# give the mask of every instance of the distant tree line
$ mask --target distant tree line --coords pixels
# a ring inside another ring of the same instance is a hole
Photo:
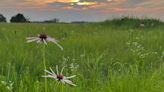
[[[109,24],[121,26],[121,25],[125,26],[123,25],[127,25],[131,26],[130,25],[134,27],[134,26],[137,27],[138,25],[142,25],[143,26],[144,24],[144,28],[146,26],[150,26],[150,25],[152,26],[160,24],[163,24],[164,22],[161,21],[157,19],[153,19],[145,18],[141,19],[136,17],[123,17],[114,19],[110,20],[107,20],[99,23],[110,25]],[[59,21],[59,19],[55,18],[50,20],[40,21],[31,21],[27,18],[21,13],[19,13],[11,17],[10,22],[11,23],[58,23]],[[0,22],[2,23],[7,22],[7,21],[4,15],[2,14],[0,14]],[[74,21],[70,23],[77,24],[79,24],[90,23],[92,22],[82,21]]]
[[[18,14],[12,17],[11,16],[10,22],[13,23],[26,23],[30,22],[29,19],[25,18],[26,17],[22,14],[18,13]]]
[[[1,14],[0,15],[0,22],[6,22],[6,18]]]
[[[16,15],[11,17],[10,22],[11,23],[30,23],[31,21],[22,14],[20,13],[16,14]],[[59,22],[59,19],[55,18],[51,20],[40,21],[34,22],[32,23],[55,23]],[[7,22],[7,21],[3,14],[0,14],[0,22]]]
[[[10,22],[13,23],[26,23],[30,22],[29,19],[26,18],[23,14],[19,13],[16,15],[11,17]],[[7,21],[3,14],[0,14],[0,22],[7,22]]]

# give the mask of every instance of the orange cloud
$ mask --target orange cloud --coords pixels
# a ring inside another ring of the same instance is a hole
[[[48,3],[52,3],[56,2],[63,3],[73,3],[81,1],[79,0],[27,0],[28,2],[32,2],[45,3],[43,4]]]
[[[106,3],[99,3],[95,4],[87,7],[90,8],[91,8],[91,9],[103,7],[109,5]]]
[[[96,2],[77,2],[77,5],[88,5],[86,6],[90,5],[94,5],[98,3]]]
[[[81,1],[79,0],[44,0],[45,2],[50,3],[54,2],[67,3],[73,3]]]

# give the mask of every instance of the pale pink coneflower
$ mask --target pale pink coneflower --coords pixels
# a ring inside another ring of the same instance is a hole
[[[68,77],[64,76],[62,73],[64,69],[64,66],[62,69],[60,73],[59,74],[58,66],[56,66],[56,74],[52,69],[51,67],[50,70],[51,71],[45,70],[46,74],[47,73],[49,74],[41,77],[50,78],[54,78],[55,80],[60,82],[64,84],[68,84],[74,86],[76,86],[76,84],[72,84],[74,83],[69,79],[76,77],[76,75],[75,75]]]
[[[64,48],[60,45],[59,45],[57,40],[56,39],[49,36],[45,34],[38,34],[38,36],[36,37],[28,37],[26,38],[28,43],[35,42],[36,41],[38,43],[43,43],[47,45],[47,42],[52,42],[56,44],[62,51],[63,49]]]

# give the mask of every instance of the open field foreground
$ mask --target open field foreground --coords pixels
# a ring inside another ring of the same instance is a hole
[[[68,92],[164,92],[164,25],[154,26],[146,26],[146,25],[134,28],[130,26],[115,26],[111,24],[99,23],[87,24],[0,24],[0,92]],[[49,74],[44,71],[45,66],[48,71],[50,71],[49,66],[56,74],[56,66],[57,64],[60,72],[64,66],[63,75],[57,77],[59,77],[76,75],[76,77],[69,79],[78,86],[73,86],[68,84],[64,84],[59,80],[52,78],[44,78],[45,72],[47,76]],[[51,42],[47,43],[49,45],[39,44],[35,43],[37,42],[27,43],[26,37],[32,37],[42,33],[43,33],[55,38],[60,41],[58,43],[63,47],[63,51],[55,44]]]

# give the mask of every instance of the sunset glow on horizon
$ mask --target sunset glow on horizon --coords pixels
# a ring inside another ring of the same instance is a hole
[[[110,18],[118,17],[123,16],[132,16],[143,17],[157,18],[163,20],[164,20],[164,0],[1,0],[0,7],[0,13],[2,13],[10,17],[15,14],[19,12],[23,13],[27,16],[30,16],[30,19],[33,20],[42,20],[50,18],[55,18],[53,17],[59,18],[64,21],[84,20],[93,21],[98,21]]]

